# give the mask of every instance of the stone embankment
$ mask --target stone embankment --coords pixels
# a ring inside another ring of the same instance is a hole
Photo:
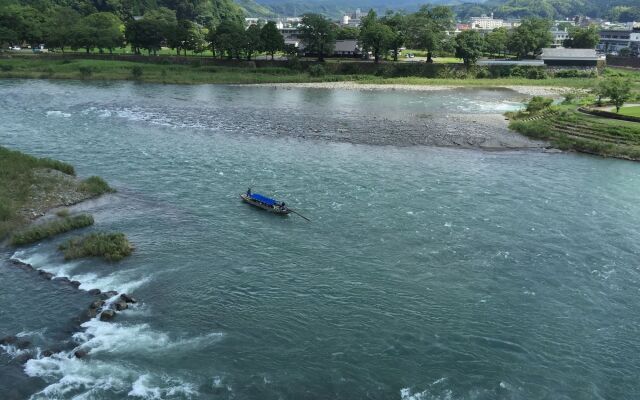
[[[130,304],[134,304],[138,301],[133,297],[127,294],[114,291],[108,291],[104,292],[99,289],[91,289],[85,291],[90,295],[94,296],[94,299],[83,313],[74,320],[79,324],[81,324],[91,319],[97,318],[101,321],[110,321],[114,319],[118,313],[129,308]],[[0,346],[11,346],[16,349],[21,351],[15,359],[21,363],[25,363],[29,360],[35,357],[49,357],[58,352],[54,350],[49,350],[39,351],[39,349],[31,349],[31,343],[16,336],[7,336],[0,339]],[[35,268],[31,265],[20,261],[12,259],[10,261],[14,266],[23,270],[32,272],[42,278],[57,283],[71,286],[79,290],[81,283],[66,277],[55,277],[49,272]],[[78,347],[73,350],[73,355],[78,358],[82,358],[88,355],[89,350]]]

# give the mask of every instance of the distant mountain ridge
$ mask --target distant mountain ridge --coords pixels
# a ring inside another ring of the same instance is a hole
[[[428,1],[412,0],[305,0],[257,0],[258,4],[268,7],[273,13],[284,16],[295,16],[309,12],[320,13],[333,18],[337,18],[345,13],[355,11],[358,7],[364,12],[373,9],[383,14],[387,10],[404,10],[408,12],[416,11],[419,7],[425,4],[439,5],[443,4],[454,5],[460,5],[464,3],[478,4],[485,0],[432,0]],[[252,2],[255,0],[239,0],[238,2],[242,7],[242,3],[248,1]]]
[[[471,16],[477,16],[494,12],[496,17],[509,18],[520,18],[532,16],[558,19],[582,15],[604,18],[621,15],[620,13],[632,8],[640,14],[640,0],[421,0],[270,0],[235,0],[247,11],[248,15],[257,16],[277,15],[286,16],[296,16],[308,12],[320,13],[332,18],[337,18],[347,12],[352,12],[359,7],[365,13],[371,8],[383,14],[388,9],[412,12],[425,4],[453,6],[459,18],[465,19]],[[250,6],[251,2],[259,7]]]

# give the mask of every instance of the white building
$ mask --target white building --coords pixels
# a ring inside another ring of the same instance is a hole
[[[505,26],[504,19],[495,19],[493,13],[489,16],[484,14],[479,17],[471,17],[471,29],[476,30],[484,30],[491,31],[491,30]]]
[[[553,39],[552,47],[556,48],[559,47],[563,47],[564,43],[565,40],[569,39],[569,34],[567,30],[568,29],[552,29],[551,32]]]
[[[362,16],[363,16],[361,11],[358,7],[355,12],[343,15],[339,23],[343,26],[355,27],[359,27],[361,23]]]

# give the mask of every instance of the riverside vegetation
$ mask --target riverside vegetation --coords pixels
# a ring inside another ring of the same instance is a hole
[[[167,59],[150,60],[146,62],[117,60],[44,57],[15,57],[10,59],[0,59],[0,78],[67,79],[100,80],[128,80],[153,83],[188,84],[222,83],[227,84],[292,83],[350,81],[358,83],[373,84],[447,85],[454,86],[507,86],[516,85],[588,88],[594,85],[597,77],[593,73],[580,71],[549,73],[542,67],[510,66],[498,66],[465,68],[459,64],[393,63],[378,64],[349,61],[333,61],[322,64],[301,61],[297,59],[272,63],[259,64],[255,62],[229,62],[219,61],[210,65],[203,60],[193,59],[189,64],[179,64]]]
[[[578,94],[570,93],[561,104],[553,105],[553,100],[535,96],[529,103],[526,110],[507,114],[511,118],[510,127],[518,132],[535,139],[549,140],[554,147],[564,150],[570,150],[603,156],[635,160],[640,160],[640,123],[592,115],[584,112],[582,107],[600,107],[608,105],[618,111],[625,111],[621,107],[625,101],[639,98],[636,82],[616,78],[604,80],[588,94],[584,92]],[[629,77],[628,73],[616,74]]]
[[[91,215],[85,214],[70,216],[68,209],[58,210],[53,220],[24,227],[32,219],[41,215],[49,209],[62,205],[69,205],[107,193],[115,192],[101,177],[94,176],[81,180],[75,178],[75,169],[67,163],[47,158],[39,158],[5,148],[0,146],[0,240],[11,234],[10,243],[15,246],[26,245],[67,232],[93,225],[95,221]],[[122,233],[92,234],[85,240],[73,240],[65,251],[65,257],[78,257],[99,255],[111,261],[118,260],[131,253],[133,248]]]
[[[64,256],[66,260],[88,257],[101,257],[108,261],[118,261],[130,255],[134,248],[123,233],[92,233],[83,237],[71,239],[60,245],[59,249],[63,251]]]
[[[57,235],[77,229],[87,227],[93,225],[94,221],[92,215],[82,214],[75,216],[66,216],[61,219],[55,220],[41,224],[32,225],[21,231],[15,234],[11,238],[11,244],[15,246],[29,244]]]

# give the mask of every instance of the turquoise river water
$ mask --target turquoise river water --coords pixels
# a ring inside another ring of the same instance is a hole
[[[32,342],[36,357],[23,364],[16,361],[22,351],[5,345],[0,352],[0,399],[399,399],[640,399],[640,164],[573,154],[549,154],[538,150],[494,152],[421,146],[371,145],[360,140],[331,140],[332,133],[410,127],[415,121],[450,112],[485,116],[518,106],[520,96],[510,91],[377,92],[220,86],[187,86],[14,80],[0,82],[0,145],[72,163],[80,176],[101,175],[119,192],[79,206],[94,214],[97,223],[86,231],[124,231],[137,248],[132,257],[114,265],[95,260],[65,262],[55,247],[69,235],[20,249],[0,248],[0,336],[19,334]],[[10,257],[82,282],[81,289],[119,290],[132,294],[141,301],[109,322],[90,320],[79,327],[71,323],[93,299],[87,294],[9,265]],[[242,204],[237,195],[252,184],[254,190],[278,197],[313,220],[275,217]],[[72,357],[75,345],[90,351],[83,360]],[[37,349],[61,349],[51,357],[39,357]],[[327,139],[302,137],[314,129]]]

